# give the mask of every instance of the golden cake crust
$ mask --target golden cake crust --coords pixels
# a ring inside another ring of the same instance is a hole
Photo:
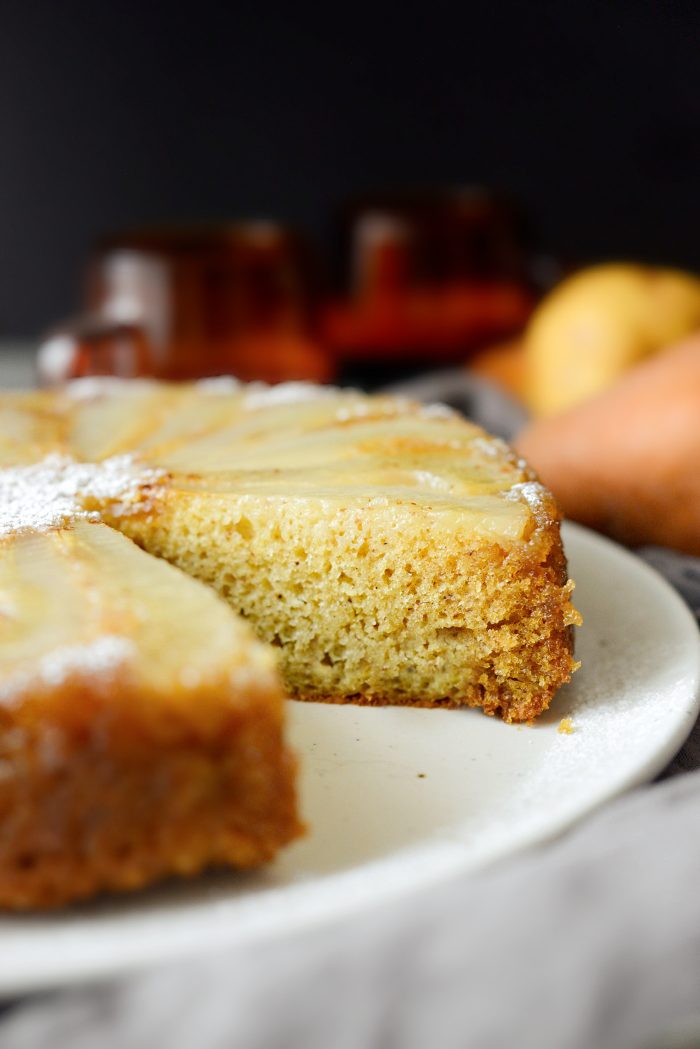
[[[249,691],[250,709],[216,724],[215,736],[161,712],[158,721],[142,717],[153,699],[146,690],[118,677],[110,679],[110,691],[71,678],[50,693],[35,692],[8,717],[5,711],[0,719],[2,737],[16,742],[2,746],[4,780],[0,787],[0,906],[13,909],[46,909],[91,896],[97,892],[133,890],[168,876],[191,876],[212,866],[254,867],[273,859],[280,846],[295,838],[302,829],[295,812],[294,761],[282,745],[280,726],[273,726],[265,713],[266,695]]]

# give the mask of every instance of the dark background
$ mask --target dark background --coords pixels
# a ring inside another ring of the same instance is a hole
[[[334,205],[351,192],[393,185],[483,183],[511,191],[523,201],[542,246],[578,262],[619,256],[700,268],[700,7],[695,3],[606,0],[506,3],[327,4],[315,10],[301,4],[106,2],[99,0],[0,0],[0,335],[35,334],[74,309],[84,255],[98,232],[145,221],[269,216],[288,220],[326,239]]]

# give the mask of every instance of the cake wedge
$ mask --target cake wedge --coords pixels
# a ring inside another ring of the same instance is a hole
[[[283,741],[283,691],[272,654],[252,636],[251,630],[211,591],[164,562],[145,555],[135,544],[108,527],[77,515],[60,527],[18,529],[0,538],[0,907],[19,909],[54,907],[108,890],[132,890],[169,876],[189,876],[211,866],[252,867],[269,860],[301,831],[295,808],[294,761]]]

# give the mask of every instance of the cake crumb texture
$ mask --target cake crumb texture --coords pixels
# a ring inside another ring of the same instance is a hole
[[[412,506],[321,507],[311,500],[262,501],[170,492],[156,516],[122,521],[121,527],[147,549],[210,584],[252,623],[258,636],[276,648],[287,685],[297,698],[429,706],[480,706],[509,720],[527,720],[545,709],[557,688],[572,672],[570,625],[573,619],[560,544],[554,530],[535,531],[528,542],[507,547],[453,534],[444,518]]]
[[[403,399],[297,387],[250,393],[242,386],[213,398],[197,390],[153,390],[137,434],[125,391],[122,414],[112,405],[113,430],[108,444],[98,426],[100,402],[83,404],[72,419],[82,455],[111,457],[127,454],[168,478],[155,491],[153,510],[141,514],[102,515],[147,550],[213,586],[278,654],[286,685],[298,699],[440,706],[476,706],[510,720],[526,720],[542,712],[575,668],[571,627],[580,620],[573,608],[555,501],[529,468],[506,445],[448,409],[438,411]]]

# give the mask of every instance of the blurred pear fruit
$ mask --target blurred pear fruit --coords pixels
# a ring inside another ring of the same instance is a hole
[[[531,318],[526,334],[526,387],[529,406],[536,416],[550,415],[567,409],[603,391],[631,366],[700,328],[700,278],[680,271],[629,264],[608,264],[585,269],[564,280],[542,302]]]

